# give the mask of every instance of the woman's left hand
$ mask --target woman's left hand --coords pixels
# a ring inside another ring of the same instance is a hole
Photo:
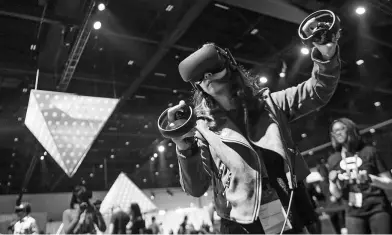
[[[340,31],[335,35],[333,36],[332,41],[324,45],[320,45],[316,43],[313,42],[313,44],[319,51],[322,54],[323,58],[323,59],[328,60],[332,58],[335,54],[337,49],[337,43],[340,37]]]

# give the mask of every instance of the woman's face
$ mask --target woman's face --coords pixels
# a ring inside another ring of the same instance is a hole
[[[344,124],[340,122],[336,122],[332,127],[332,134],[337,142],[337,143],[342,144],[344,144],[347,140],[348,136],[347,135],[347,128]]]
[[[227,69],[222,70],[224,71],[215,74],[211,74],[211,73],[205,75],[204,79],[199,83],[200,86],[205,92],[213,97],[217,97],[216,96],[229,94],[230,88],[230,83],[226,79],[222,80],[228,72]]]

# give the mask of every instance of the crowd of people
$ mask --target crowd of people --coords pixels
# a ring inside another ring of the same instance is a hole
[[[315,184],[305,185],[311,198],[313,212],[317,215],[315,219],[321,216],[320,208],[327,207],[339,207],[342,209],[332,212],[327,212],[336,233],[365,234],[371,233],[382,234],[391,233],[391,222],[392,209],[391,204],[386,195],[385,190],[392,190],[391,174],[379,152],[374,146],[365,142],[359,133],[358,127],[351,119],[341,118],[331,123],[330,134],[332,145],[335,151],[326,161],[321,161],[317,168],[322,178],[321,182]],[[153,217],[147,227],[138,203],[132,203],[128,211],[123,211],[119,206],[113,207],[109,223],[107,225],[100,212],[101,200],[91,202],[92,193],[83,186],[76,186],[73,191],[69,209],[63,212],[63,234],[98,234],[102,233],[113,234],[163,234],[162,224]],[[37,222],[31,215],[31,204],[23,202],[15,207],[17,218],[9,227],[9,232],[15,234],[37,234],[45,232],[38,228]],[[168,234],[203,234],[221,232],[215,230],[204,224],[200,229],[196,230],[186,215],[177,232],[172,230]],[[322,233],[321,221],[316,219],[306,227],[309,233],[318,234]],[[325,204],[328,200],[329,205]]]

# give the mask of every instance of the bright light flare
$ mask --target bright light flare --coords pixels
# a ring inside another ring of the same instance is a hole
[[[358,66],[363,64],[364,62],[364,60],[360,59],[361,60],[357,60],[356,63]]]
[[[366,9],[364,7],[360,6],[358,7],[357,7],[355,11],[357,13],[355,14],[362,15],[366,12]]]
[[[93,25],[93,26],[95,30],[99,30],[100,29],[102,25],[100,21],[96,21]]]
[[[105,4],[101,3],[98,5],[98,10],[100,11],[104,11],[106,8]]]
[[[158,151],[160,152],[164,152],[165,151],[165,147],[161,145],[159,146],[158,147]]]
[[[259,80],[260,82],[260,83],[264,84],[268,82],[268,78],[264,76],[262,76],[262,78],[261,76]]]
[[[304,47],[301,48],[301,53],[304,55],[308,55],[310,52],[308,48]]]

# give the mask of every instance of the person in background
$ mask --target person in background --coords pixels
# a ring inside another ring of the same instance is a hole
[[[156,218],[154,215],[151,220],[151,226],[150,224],[149,228],[152,232],[152,234],[159,234],[160,232],[160,227],[156,220]]]
[[[100,211],[100,209],[102,202],[101,200],[96,200],[93,204],[98,211]]]
[[[330,191],[333,196],[337,198],[342,198],[349,203],[346,209],[346,216],[345,220],[348,233],[353,234],[365,234],[369,233],[382,234],[388,234],[392,232],[391,228],[391,207],[384,190],[388,189],[392,189],[392,182],[391,175],[379,153],[375,147],[364,143],[359,132],[357,125],[351,120],[347,118],[340,118],[332,123],[330,130],[330,134],[332,145],[336,152],[328,158],[329,171]]]
[[[187,228],[188,222],[188,216],[184,216],[184,220],[183,221],[180,225],[178,232],[178,234],[187,234],[188,232]]]
[[[131,223],[130,232],[132,234],[143,234],[146,228],[145,226],[145,222],[142,216],[140,208],[138,204],[136,203],[132,203],[130,207],[130,219]]]
[[[116,206],[113,210],[113,212],[110,223],[109,228],[109,234],[126,234],[126,227],[127,225],[130,221],[130,216],[125,212],[118,206]]]
[[[65,210],[63,213],[63,223],[64,227],[63,229],[65,234],[97,234],[97,229],[102,232],[106,231],[106,225],[101,213],[99,211],[90,201],[92,196],[92,192],[87,190],[85,186],[76,186],[73,191],[70,205],[70,209]]]
[[[15,212],[17,215],[18,219],[14,225],[13,226],[13,234],[39,234],[39,231],[38,226],[36,220],[32,217],[30,216],[31,210],[31,206],[30,204],[26,202],[22,202],[20,205],[15,207]]]

